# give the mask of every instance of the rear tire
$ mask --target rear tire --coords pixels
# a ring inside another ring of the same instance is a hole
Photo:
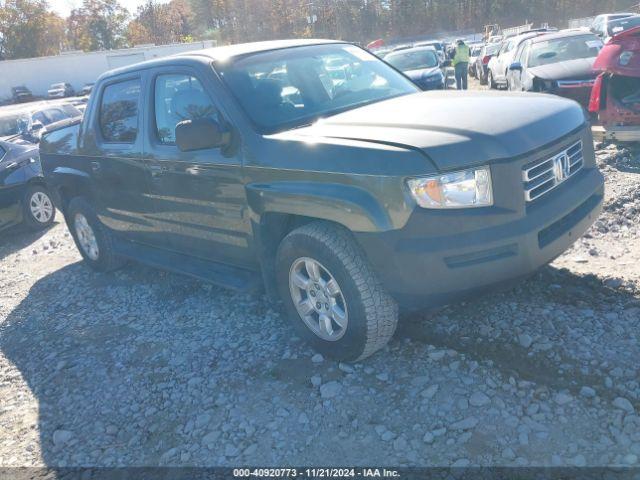
[[[479,75],[479,79],[480,85],[485,86],[487,85],[487,80],[486,76],[481,73]]]
[[[76,245],[84,260],[93,270],[104,272],[114,270],[124,265],[126,261],[115,253],[112,234],[99,220],[92,206],[83,197],[76,197],[70,202],[66,212],[68,226]]]
[[[28,187],[23,198],[23,215],[24,223],[29,229],[36,230],[41,230],[47,228],[54,222],[56,211],[47,189],[40,185],[33,185]]]
[[[287,314],[295,331],[321,353],[339,360],[354,361],[366,358],[385,346],[394,334],[398,320],[398,306],[382,286],[360,247],[345,228],[324,222],[315,222],[303,226],[289,233],[283,240],[278,249],[276,261],[276,274],[279,291]]]

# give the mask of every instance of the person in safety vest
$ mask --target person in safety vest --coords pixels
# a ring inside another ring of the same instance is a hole
[[[470,56],[470,50],[469,46],[465,44],[464,40],[460,39],[456,42],[457,44],[452,62],[455,72],[456,85],[458,90],[467,89],[468,87],[468,67]]]

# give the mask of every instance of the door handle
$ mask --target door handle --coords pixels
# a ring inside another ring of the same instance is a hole
[[[96,161],[92,161],[91,164],[91,169],[94,173],[98,173],[101,169],[101,167],[100,163]]]

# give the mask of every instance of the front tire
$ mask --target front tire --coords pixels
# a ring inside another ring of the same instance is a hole
[[[360,247],[345,228],[324,222],[315,222],[301,227],[288,234],[280,244],[276,260],[276,272],[278,287],[287,314],[295,331],[321,353],[339,360],[354,361],[364,359],[386,345],[394,334],[398,320],[398,306],[382,286]]]
[[[480,85],[484,86],[487,85],[487,75],[480,71],[478,76],[479,78]]]
[[[99,220],[92,206],[84,198],[78,197],[71,200],[66,212],[68,226],[77,247],[86,263],[94,270],[104,272],[114,270],[124,265],[125,260],[116,254],[113,245],[113,237],[111,233]]]
[[[54,222],[55,216],[55,208],[53,203],[46,188],[40,185],[31,185],[26,191],[23,200],[23,214],[24,224],[29,228],[33,230],[41,230],[47,228]]]
[[[489,86],[490,89],[497,89],[497,85],[494,80],[491,70],[489,70],[488,74],[488,78],[487,82]]]

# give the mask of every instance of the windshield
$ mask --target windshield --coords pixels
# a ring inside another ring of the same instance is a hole
[[[416,85],[373,55],[353,45],[331,44],[290,48],[256,53],[241,57],[233,61],[216,63],[216,67],[224,81],[248,115],[262,132],[266,133],[308,124],[320,118],[332,115],[346,110],[378,101],[418,91]]]
[[[608,27],[608,32],[609,36],[613,36],[629,29],[640,25],[640,16],[637,16],[615,21],[610,23]]]
[[[587,35],[583,36],[575,36],[533,43],[529,55],[528,66],[533,67],[584,58],[589,58],[597,56],[603,44],[599,38],[593,35]]]
[[[28,119],[24,115],[18,114],[9,115],[0,117],[0,137],[6,137],[16,135],[22,132],[28,123]]]
[[[413,50],[387,56],[385,60],[399,70],[404,71],[418,70],[436,67],[438,66],[438,59],[434,50]]]
[[[60,89],[65,87],[65,84],[63,83],[56,83],[51,85],[51,88]]]
[[[493,44],[491,45],[487,45],[485,48],[485,55],[493,55],[497,53],[500,49],[501,45],[499,44]]]

